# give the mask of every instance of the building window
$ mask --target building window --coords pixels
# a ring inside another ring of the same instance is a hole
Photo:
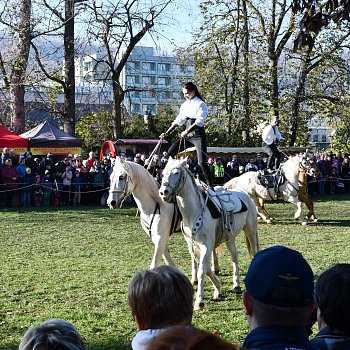
[[[143,110],[144,114],[148,114],[149,110],[152,114],[156,114],[156,106],[153,104],[147,104],[143,105]]]
[[[328,135],[324,134],[322,136],[322,142],[325,143],[327,142],[327,136]]]
[[[170,77],[166,77],[165,80],[165,85],[167,86],[171,85],[171,78]]]
[[[150,64],[150,70],[152,71],[156,71],[156,63],[152,62]]]
[[[313,137],[313,142],[318,142],[319,136],[318,138],[319,135],[318,134],[314,134]]]
[[[141,70],[140,69],[140,62],[134,62],[134,69],[137,71]]]
[[[140,113],[141,111],[141,105],[139,104],[133,104],[132,107],[132,111],[136,113]]]

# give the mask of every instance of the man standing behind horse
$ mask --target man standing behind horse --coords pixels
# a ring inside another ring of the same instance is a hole
[[[268,155],[267,167],[267,171],[271,171],[271,166],[272,160],[274,157],[275,165],[275,171],[279,168],[281,158],[281,154],[276,145],[277,141],[283,141],[283,137],[281,135],[278,127],[280,120],[278,116],[273,115],[269,124],[263,129],[262,136],[262,146],[264,150]]]

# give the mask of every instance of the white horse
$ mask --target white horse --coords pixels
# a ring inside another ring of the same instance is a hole
[[[301,155],[295,155],[282,164],[280,168],[280,173],[282,176],[280,179],[281,183],[276,183],[276,187],[268,188],[260,183],[259,178],[259,173],[251,171],[245,173],[238,177],[232,179],[223,186],[228,189],[243,190],[253,199],[257,206],[258,215],[265,221],[269,223],[271,222],[271,218],[259,205],[258,199],[261,198],[267,201],[281,199],[295,205],[295,219],[298,219],[302,225],[307,225],[302,216],[302,203],[298,197],[300,184],[299,183],[299,172],[303,171],[313,176],[315,170],[309,158]],[[267,175],[270,179],[274,179],[271,175]]]
[[[107,203],[111,209],[121,206],[125,198],[132,194],[140,212],[141,225],[143,229],[150,237],[155,247],[153,256],[150,268],[160,265],[162,256],[167,265],[176,266],[170,255],[167,244],[170,234],[174,232],[180,232],[179,223],[177,219],[177,209],[174,203],[166,203],[161,200],[158,193],[159,185],[153,176],[142,166],[133,162],[125,161],[124,158],[117,157],[110,178],[110,188]]]
[[[225,228],[223,214],[217,218],[213,218],[207,205],[207,201],[203,196],[203,192],[195,181],[194,176],[186,166],[187,160],[175,160],[170,158],[163,172],[163,178],[159,193],[162,199],[166,202],[171,202],[175,196],[180,211],[182,215],[182,229],[189,247],[189,251],[193,260],[198,259],[198,268],[197,272],[198,286],[194,308],[197,310],[204,308],[204,278],[207,273],[214,285],[214,299],[220,299],[221,287],[220,282],[210,266],[210,261],[211,255],[215,248],[222,243],[225,242],[230,253],[233,264],[233,287],[235,292],[240,292],[238,261],[235,238],[243,228],[249,253],[253,257],[257,252],[259,248],[257,229],[257,214],[254,203],[246,193],[242,192],[234,192],[237,197],[237,201],[244,204],[247,210],[233,214],[228,212],[227,226]],[[192,275],[195,274],[193,270],[194,266],[192,264]]]

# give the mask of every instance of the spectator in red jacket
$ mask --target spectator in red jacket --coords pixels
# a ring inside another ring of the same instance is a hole
[[[5,207],[11,208],[12,206],[12,201],[15,191],[17,188],[17,181],[19,176],[16,170],[16,167],[12,165],[12,160],[11,158],[7,158],[4,162],[3,166],[1,168],[1,172],[2,178],[4,185],[4,191],[5,191],[4,195]]]

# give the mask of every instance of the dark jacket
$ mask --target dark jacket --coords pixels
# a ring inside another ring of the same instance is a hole
[[[264,326],[262,327],[258,327],[251,331],[246,338],[243,345],[243,349],[256,350],[320,350],[308,340],[308,330],[304,327],[292,327]]]
[[[326,326],[317,334],[315,338],[311,340],[311,343],[317,346],[321,350],[350,350],[350,335],[346,335],[345,333],[335,330],[332,330],[330,327]]]

